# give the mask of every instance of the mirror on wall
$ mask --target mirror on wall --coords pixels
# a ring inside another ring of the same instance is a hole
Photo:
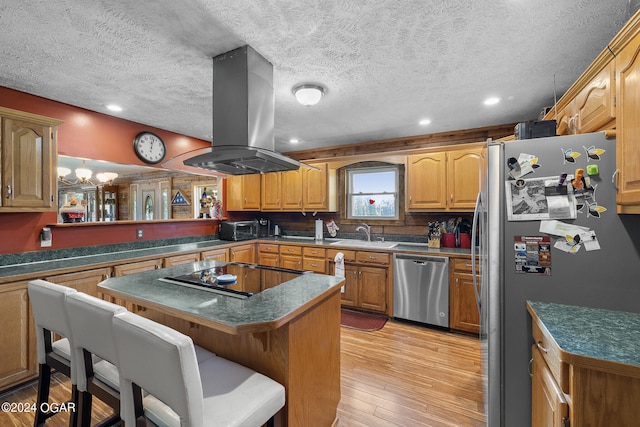
[[[139,221],[202,218],[211,218],[216,211],[210,208],[208,216],[202,216],[202,194],[206,193],[213,201],[212,206],[221,199],[221,177],[204,176],[136,165],[127,165],[95,160],[82,159],[59,155],[58,160],[59,173],[58,180],[59,223],[71,223],[130,220]],[[182,203],[174,203],[178,199]]]

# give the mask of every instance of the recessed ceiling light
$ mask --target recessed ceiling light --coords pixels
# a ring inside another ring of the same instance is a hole
[[[290,143],[295,144],[299,143],[299,139],[295,138],[291,138],[289,141]]]
[[[490,97],[492,98],[487,98],[484,102],[484,104],[488,106],[493,105],[494,105],[500,102],[500,98],[496,97]]]
[[[423,119],[419,121],[419,124],[423,126],[429,125],[431,122],[431,120],[429,119]]]
[[[107,104],[107,109],[111,111],[118,112],[122,111],[122,107],[119,106],[114,104],[109,104],[108,106]]]

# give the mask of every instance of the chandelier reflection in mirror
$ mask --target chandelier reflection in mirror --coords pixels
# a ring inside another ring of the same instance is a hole
[[[65,178],[71,174],[71,169],[64,167],[58,167],[57,171],[60,182],[66,185],[88,185],[97,186],[101,184],[105,184],[112,185],[113,180],[117,178],[118,174],[114,172],[104,172],[96,174],[95,178],[99,181],[92,180],[93,172],[87,168],[84,161],[82,167],[75,169],[75,180]]]

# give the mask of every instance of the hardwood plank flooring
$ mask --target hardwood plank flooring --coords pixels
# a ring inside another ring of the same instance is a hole
[[[364,332],[341,327],[341,398],[338,409],[338,427],[429,426],[472,427],[485,425],[483,397],[483,375],[480,341],[475,337],[451,333],[390,319],[380,331]]]
[[[383,329],[371,333],[341,327],[341,400],[338,407],[338,427],[389,427],[398,426],[473,427],[486,425],[483,410],[483,379],[479,339],[474,337],[445,332],[408,323],[389,320]],[[35,382],[0,396],[0,402],[35,403],[36,389]],[[18,413],[9,413],[2,411],[0,415],[0,426],[20,427],[33,425],[33,413],[29,411]],[[62,403],[70,397],[70,385],[64,376],[54,375],[52,379],[53,387],[50,402]],[[67,427],[69,414],[59,414],[46,422],[49,427]],[[104,418],[110,414],[110,408],[99,403],[94,406],[94,421]]]

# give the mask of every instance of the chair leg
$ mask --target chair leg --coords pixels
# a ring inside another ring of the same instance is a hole
[[[76,427],[87,427],[91,425],[92,395],[87,392],[83,392],[79,391],[78,404],[78,409],[76,419]]]
[[[71,410],[70,414],[69,427],[75,427],[79,425],[80,399],[80,393],[77,388],[77,385],[73,384],[72,387],[72,391],[71,398],[74,405],[73,410]]]
[[[50,385],[51,381],[51,366],[44,364],[39,364],[39,371],[37,395],[37,404],[35,416],[34,425],[36,427],[44,426],[49,414],[42,411],[42,409],[46,406],[42,404],[48,402],[49,398]]]
[[[266,426],[269,427],[275,427],[275,423],[274,416],[273,416],[268,420],[267,421]]]

